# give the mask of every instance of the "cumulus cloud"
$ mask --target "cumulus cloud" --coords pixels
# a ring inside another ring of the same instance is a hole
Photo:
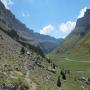
[[[61,23],[59,26],[59,30],[66,33],[66,32],[70,32],[71,31],[75,28],[76,24],[76,22],[72,21],[68,21],[65,23]],[[86,11],[87,7],[86,7],[82,9],[81,8],[79,16],[76,18],[82,18],[84,15]]]
[[[44,27],[40,30],[40,34],[45,34],[45,35],[51,32],[51,30],[52,32],[54,28],[53,25],[50,24]]]
[[[84,8],[80,10],[80,16],[79,14],[78,18],[82,18],[84,15],[86,11],[87,7]]]
[[[65,32],[69,32],[73,30],[75,28],[76,22],[70,21],[68,21],[65,23],[60,24],[59,29],[60,31]]]
[[[1,0],[1,1],[5,6],[8,10],[11,4],[12,6],[14,4],[13,0]]]

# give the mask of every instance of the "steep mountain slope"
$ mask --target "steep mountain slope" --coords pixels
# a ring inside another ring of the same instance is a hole
[[[15,41],[10,37],[6,34],[0,29],[0,88],[4,86],[7,86],[12,87],[16,84],[17,85],[19,85],[19,82],[15,82],[17,81],[19,77],[23,78],[21,79],[25,81],[23,76],[25,72],[24,65],[23,61],[24,62],[26,61],[26,57],[25,59],[24,56],[20,54],[20,50],[22,47],[22,45],[21,45]],[[18,74],[18,70],[19,72],[22,74]]]
[[[3,4],[2,4],[0,0],[0,26],[2,26],[3,28],[7,28],[7,30],[15,30],[18,34],[20,38],[21,36],[22,42],[24,40],[26,42],[33,45],[38,46],[41,48],[44,53],[46,53],[50,52],[61,43],[62,43],[63,39],[57,39],[46,35],[42,35],[38,33],[34,33],[33,30],[30,29],[26,27],[26,25],[21,22],[17,19],[16,18],[11,12],[12,11],[10,11],[6,9],[5,8]],[[48,43],[48,41],[50,45],[44,43]],[[5,27],[3,27],[4,25]]]
[[[88,10],[86,11],[84,17],[81,18],[77,20],[76,26],[74,30],[68,35],[64,41],[64,43],[59,47],[57,49],[54,53],[61,54],[65,54],[69,55],[74,56],[85,58],[89,58],[90,54],[90,9],[86,9]]]
[[[50,62],[50,60],[44,57],[41,56],[42,52],[40,51],[41,46],[39,47],[38,48],[30,44],[32,43],[32,42],[39,45],[41,42],[41,44],[47,42],[47,38],[48,40],[48,42],[52,42],[53,45],[53,41],[56,44],[53,40],[57,40],[56,39],[48,36],[41,35],[37,33],[37,34],[32,33],[32,31],[26,30],[26,26],[25,26],[20,22],[16,19],[14,15],[12,17],[12,13],[8,10],[6,10],[4,6],[0,1],[0,90],[2,89],[3,90],[9,89],[10,90],[12,89],[17,90],[53,90],[58,90],[59,88],[58,89],[56,82],[57,84],[57,75],[59,68],[58,69],[54,68],[56,67],[53,62]],[[29,35],[34,35],[33,38],[37,37],[36,38],[36,39],[38,38],[38,40],[33,39],[31,37],[29,38],[28,39]],[[45,45],[42,45],[42,49],[44,46]],[[45,48],[47,49],[46,45]],[[38,41],[39,40],[40,40],[40,42]],[[58,40],[57,41],[58,43]]]
[[[18,90],[16,89],[21,90],[46,90],[44,89],[49,90],[56,90],[60,89],[58,88],[56,83],[57,79],[57,74],[58,72],[55,68],[54,70],[56,71],[52,71],[53,69],[52,63],[49,61],[47,60],[49,59],[44,58],[35,52],[31,49],[29,49],[23,46],[11,37],[1,29],[0,30],[0,89],[7,87],[11,89]],[[51,68],[49,71],[48,67],[52,67]],[[25,52],[23,51],[25,50]],[[5,90],[4,88],[3,90]],[[24,47],[24,50],[23,49]]]

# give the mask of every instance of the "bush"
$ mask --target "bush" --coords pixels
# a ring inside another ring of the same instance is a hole
[[[64,73],[62,76],[63,81],[64,80],[66,80],[66,75]]]
[[[66,80],[66,75],[64,70],[61,70],[62,79],[65,80]]]
[[[54,63],[52,63],[52,64],[53,69],[57,68],[56,67]]]
[[[22,47],[20,52],[22,53],[20,54],[25,54],[25,50],[24,47]]]
[[[61,83],[60,76],[58,76],[57,85],[59,87],[61,87]]]
[[[28,90],[29,88],[28,82],[25,80],[23,82],[23,90]]]
[[[28,82],[22,77],[17,77],[19,78],[13,81],[13,86],[18,87],[20,86],[20,90],[28,90],[29,88]]]

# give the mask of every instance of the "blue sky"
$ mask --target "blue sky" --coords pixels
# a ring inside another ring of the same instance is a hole
[[[7,8],[11,10],[19,20],[26,24],[26,26],[30,28],[31,29],[32,29],[36,32],[38,32],[42,34],[48,35],[58,38],[63,38],[67,36],[74,28],[76,24],[76,20],[79,18],[83,17],[84,13],[85,13],[86,9],[90,7],[90,0],[1,0],[4,4],[6,7]]]

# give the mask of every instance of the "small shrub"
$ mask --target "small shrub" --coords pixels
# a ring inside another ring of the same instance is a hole
[[[62,76],[63,81],[64,80],[66,80],[66,75],[64,73]]]
[[[60,76],[58,76],[57,85],[59,87],[61,87],[61,83]]]
[[[52,65],[53,69],[57,68],[56,67],[54,63]]]
[[[65,80],[66,80],[66,75],[64,70],[61,70],[62,79]]]
[[[23,84],[24,90],[28,90],[29,88],[28,82],[25,80],[24,79]]]
[[[20,52],[22,53],[20,54],[25,54],[25,50],[24,47],[22,47]]]

